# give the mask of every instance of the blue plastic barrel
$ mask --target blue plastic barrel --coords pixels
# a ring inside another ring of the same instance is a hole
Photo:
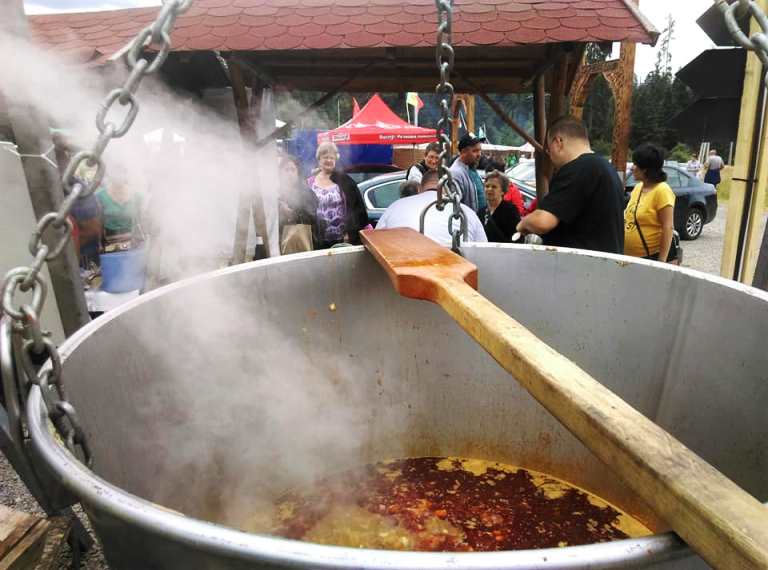
[[[146,259],[146,254],[144,248],[138,248],[117,252],[100,254],[100,259],[102,278],[101,290],[112,293],[123,293],[140,289],[144,286]]]

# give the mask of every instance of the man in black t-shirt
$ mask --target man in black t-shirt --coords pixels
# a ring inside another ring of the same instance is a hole
[[[547,134],[547,144],[550,157],[557,171],[550,184],[549,193],[539,201],[537,210],[524,218],[517,227],[518,231],[525,234],[541,234],[546,245],[561,246],[622,254],[624,249],[624,233],[622,200],[623,188],[617,173],[608,161],[592,152],[584,123],[573,117],[564,117],[554,121]]]

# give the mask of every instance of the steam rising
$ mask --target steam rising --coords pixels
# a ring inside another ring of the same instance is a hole
[[[145,227],[152,235],[156,262],[152,268],[162,267],[161,281],[167,282],[226,265],[233,248],[238,193],[256,194],[261,191],[273,193],[279,188],[273,151],[268,146],[261,155],[242,143],[230,93],[223,112],[206,105],[195,96],[172,93],[156,76],[146,76],[137,94],[140,105],[138,117],[128,134],[111,142],[104,155],[107,171],[106,184],[118,182],[143,195],[146,206]],[[5,97],[17,105],[31,105],[49,117],[52,125],[66,130],[71,141],[80,148],[90,148],[98,133],[93,122],[104,96],[123,82],[128,72],[122,59],[102,69],[61,58],[37,46],[0,33],[0,57],[1,89]],[[126,109],[116,104],[107,119],[120,125]],[[158,132],[163,131],[162,139],[149,146],[144,135]],[[183,137],[183,144],[174,143],[174,134]]]
[[[366,371],[337,354],[341,348],[319,336],[302,338],[301,313],[308,302],[300,291],[314,286],[308,271],[308,282],[297,286],[296,307],[263,306],[264,314],[255,314],[247,298],[265,293],[244,289],[233,279],[193,294],[173,292],[173,309],[163,314],[144,311],[140,328],[125,328],[124,337],[136,355],[135,386],[112,385],[104,378],[111,402],[132,407],[131,413],[115,414],[114,423],[130,417],[119,443],[95,439],[97,472],[129,490],[187,514],[237,524],[262,506],[265,499],[283,487],[308,483],[318,476],[359,464],[367,440],[375,389]],[[194,97],[174,95],[154,77],[147,77],[137,95],[141,105],[138,119],[126,137],[112,141],[105,154],[108,177],[145,195],[152,237],[161,246],[160,263],[166,277],[172,280],[222,266],[232,250],[238,193],[277,189],[274,148],[259,155],[242,144],[234,115],[224,116],[200,104]],[[88,149],[97,135],[93,120],[102,98],[127,75],[122,63],[107,72],[61,59],[19,39],[0,35],[0,89],[15,105],[30,105],[46,114],[54,126],[67,129],[76,144]],[[130,457],[145,456],[148,466],[145,481],[131,480],[107,460],[99,468],[98,457],[128,449],[139,450]],[[148,148],[143,136],[162,127],[167,134],[158,151]],[[184,136],[183,149],[173,144],[170,133]],[[207,394],[216,394],[216,407],[209,407]],[[201,371],[217,370],[216,377],[201,377]],[[136,437],[136,432],[152,432],[154,437]],[[106,348],[106,352],[126,350],[117,346]],[[400,418],[392,417],[392,426],[402,423]]]

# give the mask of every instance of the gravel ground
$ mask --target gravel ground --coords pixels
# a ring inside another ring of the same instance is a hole
[[[719,274],[723,240],[727,215],[727,205],[721,205],[716,219],[705,227],[701,236],[698,240],[691,242],[683,242],[684,252],[684,266],[714,274]],[[8,507],[34,514],[42,514],[41,510],[23,485],[2,454],[0,454],[0,503]],[[97,546],[87,556],[81,568],[89,570],[100,570],[108,568]],[[59,561],[59,569],[70,568],[71,562],[68,550],[66,547]]]
[[[8,462],[4,455],[0,452],[0,504],[16,510],[44,517],[44,512],[37,504]],[[89,570],[109,570],[107,566],[97,542],[81,562],[81,568]],[[72,568],[71,553],[70,548],[66,544],[61,551],[56,568],[60,570]],[[76,514],[90,531],[90,526],[87,519],[83,514],[78,505],[75,509]]]
[[[706,224],[701,235],[696,241],[682,241],[684,253],[683,260],[683,266],[719,276],[722,254],[722,250],[728,211],[727,203],[719,205],[717,216],[710,224]],[[761,231],[764,231],[767,216],[764,216]]]

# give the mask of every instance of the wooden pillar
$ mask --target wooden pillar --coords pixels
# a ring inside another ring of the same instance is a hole
[[[475,132],[475,96],[467,94],[456,94],[452,102],[451,137],[451,155],[457,154],[459,134],[459,124],[460,126],[459,115],[460,109],[463,107],[465,111],[466,124],[468,132]]]
[[[262,85],[259,80],[255,80],[252,90],[254,105],[249,104],[242,68],[237,61],[232,60],[228,63],[233,96],[241,138],[244,149],[251,149],[256,141],[256,117],[259,111],[258,99],[261,93]],[[269,256],[263,209],[255,200],[255,193],[250,189],[243,189],[239,194],[233,251],[231,264],[237,264],[245,262],[250,255],[246,250],[250,217],[252,212],[256,231],[263,239],[267,254]]]
[[[569,56],[566,52],[555,67],[552,83],[552,90],[550,98],[549,117],[549,123],[566,114],[566,100],[567,80],[569,60]]]
[[[754,52],[748,51],[747,58],[744,85],[741,103],[738,135],[734,163],[721,266],[721,275],[726,278],[734,279],[751,284],[754,273],[754,265],[758,256],[760,219],[763,215],[763,201],[766,189],[765,175],[761,176],[754,185],[752,198],[747,200],[747,191],[750,186],[748,181],[754,178],[758,170],[766,172],[765,148],[755,156],[754,147],[759,131],[757,127],[760,120],[758,101],[763,88],[764,69],[759,59]],[[758,4],[764,11],[768,11],[768,0],[758,0]],[[759,26],[753,18],[751,25],[751,33],[760,31]],[[748,216],[746,232],[742,234],[742,219]],[[763,123],[763,140],[768,126]],[[754,164],[753,156],[761,160]],[[737,255],[741,248],[742,254]]]
[[[615,112],[614,117],[612,152],[612,163],[624,181],[628,157],[631,126],[632,94],[636,48],[636,44],[631,42],[622,42],[619,63],[617,70],[611,73],[609,79],[613,91]]]
[[[39,158],[25,155],[40,155],[53,147],[48,121],[38,110],[15,101],[9,92],[7,99],[8,120],[18,148],[29,194],[36,218],[40,219],[44,214],[58,210],[64,197],[58,168]],[[59,256],[47,264],[53,291],[56,303],[65,335],[69,336],[90,320],[79,270],[79,258],[74,245],[68,245]],[[29,37],[21,0],[13,0],[9,2],[0,2],[0,23],[9,33],[26,41]],[[30,225],[28,232],[21,241],[6,246],[26,250],[26,243],[34,228]],[[30,255],[26,263],[30,263],[34,260]],[[50,240],[46,235],[46,242],[50,245]],[[2,272],[11,268],[1,268]]]
[[[535,80],[533,84],[534,126],[534,136],[544,146],[547,128],[546,110],[545,87],[545,75],[541,74]],[[543,152],[535,151],[536,188],[537,196],[540,199],[548,193],[549,183],[548,169],[551,164],[547,156]]]

